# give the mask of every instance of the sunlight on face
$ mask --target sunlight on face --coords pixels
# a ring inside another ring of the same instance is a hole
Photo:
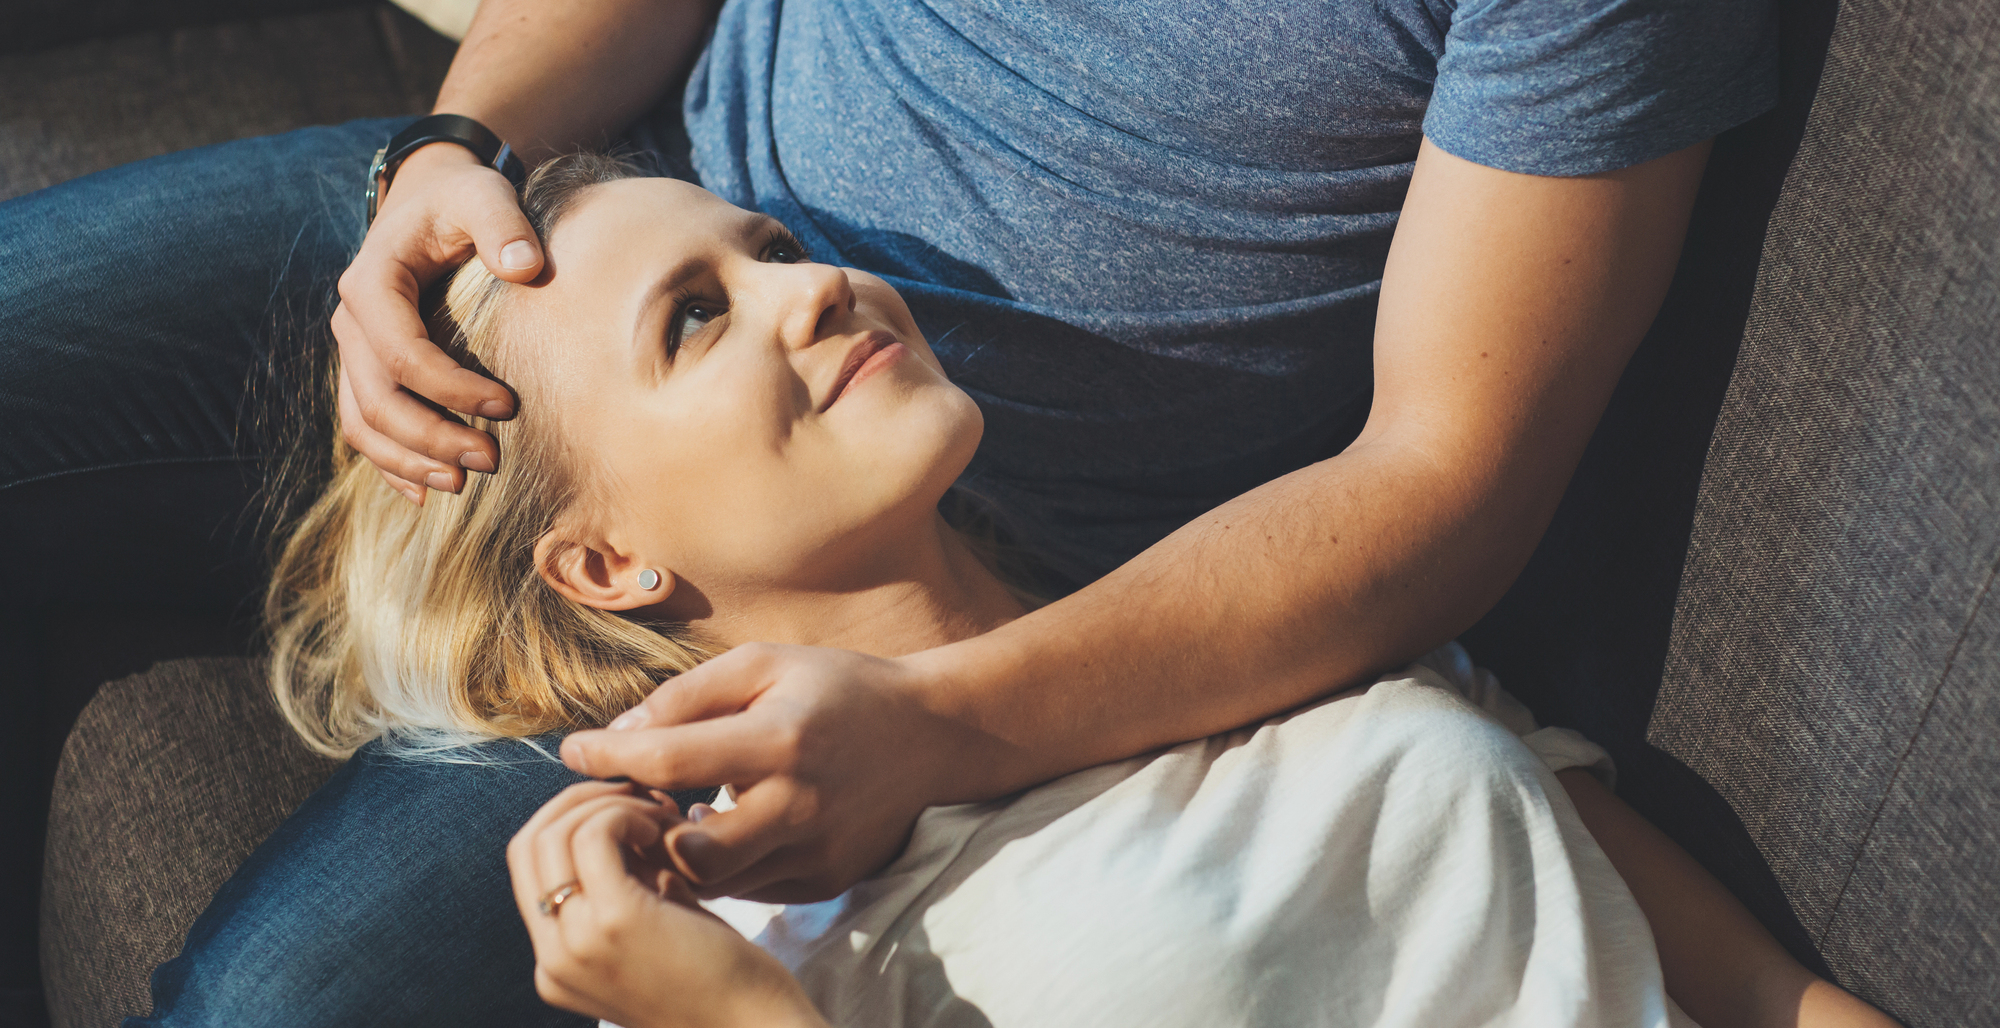
[[[949,383],[900,296],[886,282],[860,271],[812,263],[774,220],[733,207],[697,186],[669,179],[633,179],[592,187],[549,239],[546,284],[521,291],[521,325],[540,336],[538,371],[566,444],[583,454],[605,487],[593,507],[596,532],[642,563],[667,569],[706,594],[773,589],[840,590],[863,585],[901,537],[932,522],[936,503],[969,461],[981,434],[981,416],[969,397]]]

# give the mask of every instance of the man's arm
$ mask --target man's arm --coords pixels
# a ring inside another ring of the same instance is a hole
[[[751,781],[736,810],[707,819],[678,850],[691,877],[712,890],[796,900],[843,887],[893,855],[922,805],[996,797],[1077,769],[1255,722],[1407,662],[1473,624],[1509,586],[1539,540],[1623,368],[1653,318],[1673,272],[1708,149],[1706,143],[1623,171],[1571,179],[1503,173],[1424,144],[1385,269],[1376,331],[1374,404],[1363,433],[1343,454],[1277,479],[1195,520],[1093,585],[984,636],[891,661],[857,662],[802,648],[742,648],[666,684],[647,705],[646,724],[668,726],[744,706],[740,733],[710,723],[572,735],[564,756],[589,774],[630,776],[657,787]]]
[[[601,146],[646,111],[690,68],[717,2],[698,0],[662,3],[657,0],[568,0],[554,5],[543,0],[483,0],[442,86],[434,111],[466,115],[482,122],[510,143],[530,167],[552,155],[585,146]]]
[[[332,321],[341,354],[340,411],[344,437],[409,498],[420,503],[426,487],[455,491],[463,485],[463,468],[491,471],[500,457],[491,436],[444,418],[416,398],[422,396],[462,413],[505,418],[513,413],[513,397],[503,386],[458,365],[428,340],[417,310],[418,295],[429,281],[474,251],[496,275],[513,282],[530,282],[541,272],[542,253],[509,183],[456,144],[432,144],[413,153],[399,169],[357,258],[340,280],[341,304]],[[603,142],[645,111],[692,63],[715,5],[707,0],[564,0],[484,0],[443,84],[434,112],[472,116],[512,145],[530,166],[557,152]]]
[[[999,793],[1055,774],[1250,723],[1407,662],[1473,625],[1509,587],[1539,541],[1627,361],[1653,319],[1673,273],[1708,149],[1704,144],[1631,169],[1580,178],[1549,178],[1497,171],[1455,157],[1425,141],[1382,277],[1374,350],[1375,392],[1367,425],[1345,452],[1262,486],[1192,522],[1087,589],[985,636],[912,658],[940,681],[933,702],[1012,745],[1013,756],[972,792]]]

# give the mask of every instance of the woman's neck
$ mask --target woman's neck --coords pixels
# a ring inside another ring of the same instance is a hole
[[[936,514],[928,526],[903,534],[848,588],[804,592],[765,590],[754,596],[715,598],[715,614],[689,626],[720,649],[755,641],[834,647],[880,656],[898,656],[951,643],[987,632],[1026,613],[1024,605],[978,557],[965,538]]]

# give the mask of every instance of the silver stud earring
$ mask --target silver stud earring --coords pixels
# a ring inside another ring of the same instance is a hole
[[[647,568],[639,572],[637,576],[637,584],[642,590],[651,591],[659,586],[661,579],[660,575],[655,569]]]

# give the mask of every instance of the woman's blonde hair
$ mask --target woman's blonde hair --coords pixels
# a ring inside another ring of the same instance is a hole
[[[373,465],[341,441],[334,444],[332,482],[294,527],[278,553],[263,612],[272,650],[270,678],[284,716],[315,750],[343,757],[378,736],[406,751],[434,752],[491,737],[524,737],[601,725],[642,699],[663,679],[693,667],[711,655],[679,625],[648,624],[571,601],[547,585],[535,561],[536,541],[588,497],[588,465],[566,450],[530,375],[519,377],[519,417],[502,423],[473,418],[472,425],[494,435],[504,456],[496,473],[472,475],[459,495],[433,492],[423,507],[412,506],[381,482]],[[450,278],[432,334],[461,364],[506,377],[537,359],[537,341],[501,329],[512,288],[473,259]],[[577,154],[554,159],[537,170],[524,189],[522,206],[542,240],[590,186],[644,174],[627,161],[599,154]]]

